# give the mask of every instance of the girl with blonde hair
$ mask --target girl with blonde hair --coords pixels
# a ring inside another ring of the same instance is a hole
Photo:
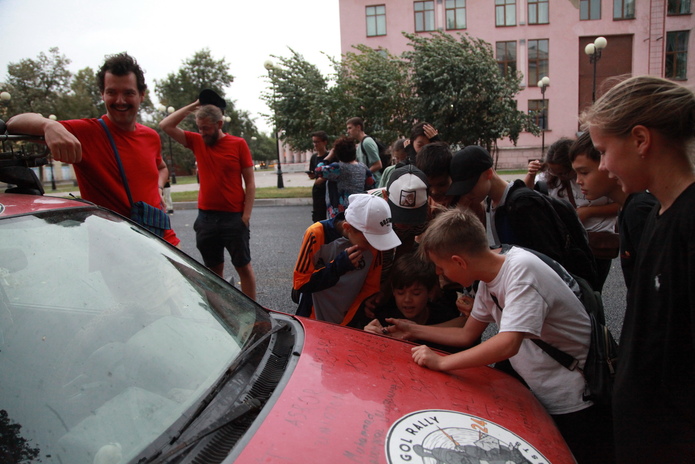
[[[608,171],[611,177],[617,178],[625,194],[649,190],[659,201],[647,220],[637,252],[633,278],[628,292],[626,313],[620,341],[620,356],[615,382],[613,402],[616,453],[619,462],[695,462],[695,173],[690,155],[695,139],[695,93],[671,81],[649,76],[638,76],[623,81],[610,90],[582,115],[583,127],[589,130],[594,146],[602,154],[599,169]]]

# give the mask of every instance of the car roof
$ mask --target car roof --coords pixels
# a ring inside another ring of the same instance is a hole
[[[88,206],[86,202],[56,197],[24,194],[0,193],[0,219],[3,218],[52,210]]]

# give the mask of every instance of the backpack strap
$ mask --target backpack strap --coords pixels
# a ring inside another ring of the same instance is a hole
[[[576,358],[540,339],[530,339],[534,343],[562,366],[571,371],[575,370],[579,362]],[[490,296],[501,312],[503,310],[496,296],[490,293]]]
[[[114,140],[111,133],[103,119],[99,118],[98,120],[108,138],[110,144],[114,153],[114,156],[117,162],[119,170],[128,199],[131,206],[133,205],[133,201],[129,186],[123,165],[122,164],[120,156]]]

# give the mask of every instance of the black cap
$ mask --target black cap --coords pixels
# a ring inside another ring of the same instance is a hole
[[[200,92],[198,99],[201,105],[213,105],[218,107],[224,112],[226,105],[225,100],[221,97],[214,91],[210,89],[205,89]]]
[[[447,192],[447,196],[460,196],[465,195],[473,189],[482,173],[489,169],[493,166],[493,161],[491,156],[487,150],[479,146],[471,145],[459,151],[452,157],[450,173],[452,183]]]

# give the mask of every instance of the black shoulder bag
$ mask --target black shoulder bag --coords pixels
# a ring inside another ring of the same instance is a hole
[[[166,212],[147,203],[142,201],[134,203],[132,197],[125,172],[116,146],[110,131],[104,121],[100,117],[99,121],[105,132],[108,138],[115,156],[131,208],[130,215],[130,219],[147,229],[158,236],[163,237],[165,231],[171,229],[170,219]]]

